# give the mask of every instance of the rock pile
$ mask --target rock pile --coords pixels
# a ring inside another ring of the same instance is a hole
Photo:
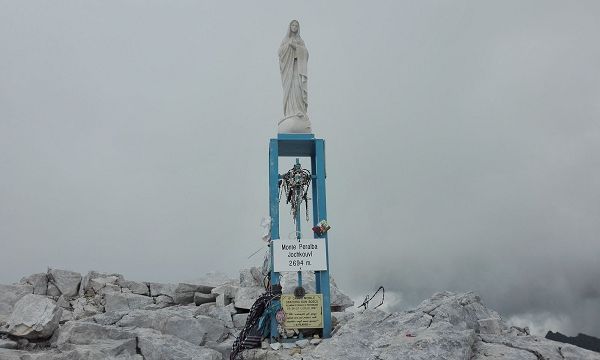
[[[203,359],[227,359],[235,336],[244,325],[248,310],[256,297],[262,293],[262,275],[258,269],[241,270],[239,281],[214,273],[196,281],[176,284],[145,283],[125,280],[122,275],[91,272],[83,277],[76,273],[53,269],[44,274],[31,275],[15,285],[0,285],[0,360],[134,359],[138,360]],[[448,359],[491,360],[495,359],[516,360],[600,360],[600,354],[569,345],[530,335],[527,329],[507,326],[496,312],[485,307],[478,296],[472,293],[459,294],[445,292],[439,293],[409,311],[390,313],[377,309],[358,312],[333,312],[334,329],[332,338],[322,339],[317,336],[301,339],[292,331],[279,344],[263,342],[262,348],[243,351],[243,359],[290,359],[323,360],[328,359],[385,360],[398,359],[421,360]],[[334,286],[332,292],[333,310],[342,310],[352,305],[352,301]],[[283,277],[283,289],[293,286],[293,277]]]
[[[256,299],[264,292],[263,275],[257,267],[240,271],[239,279],[231,279],[222,274],[210,273],[200,279],[184,283],[172,284],[129,281],[119,274],[91,271],[85,276],[75,272],[55,269],[23,278],[18,285],[0,285],[0,360],[25,359],[63,360],[72,359],[161,359],[219,359],[228,358],[235,336],[244,325],[250,308]],[[333,287],[333,308],[343,308],[353,305],[349,298]]]

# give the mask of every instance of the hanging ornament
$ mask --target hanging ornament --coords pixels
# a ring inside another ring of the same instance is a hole
[[[279,182],[280,192],[280,200],[284,191],[286,198],[286,204],[291,204],[291,214],[295,223],[302,202],[305,202],[306,212],[306,221],[309,221],[307,196],[309,187],[311,182],[311,174],[307,169],[302,169],[300,164],[298,162],[294,167],[284,174],[282,178]]]

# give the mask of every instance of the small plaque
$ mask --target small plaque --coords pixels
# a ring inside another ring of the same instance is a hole
[[[281,295],[281,301],[282,307],[285,313],[285,317],[284,328],[293,329],[323,328],[323,303],[322,294],[306,294],[303,298],[298,298],[293,295]]]

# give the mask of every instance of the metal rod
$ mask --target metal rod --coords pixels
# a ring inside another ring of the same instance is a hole
[[[300,203],[302,199],[302,195],[300,191],[296,191],[296,195],[297,199],[296,203],[298,207],[296,213],[296,217],[295,221],[296,225],[296,238],[299,242],[301,238],[301,208]],[[302,285],[302,272],[298,270],[297,275],[297,282],[299,287],[303,286]],[[296,157],[296,165],[300,165],[300,159]]]

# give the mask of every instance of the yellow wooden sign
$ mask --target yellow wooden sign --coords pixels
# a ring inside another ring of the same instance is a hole
[[[323,303],[322,294],[307,294],[301,298],[297,298],[293,295],[281,295],[281,304],[286,316],[284,324],[284,328],[292,329],[323,328]]]

